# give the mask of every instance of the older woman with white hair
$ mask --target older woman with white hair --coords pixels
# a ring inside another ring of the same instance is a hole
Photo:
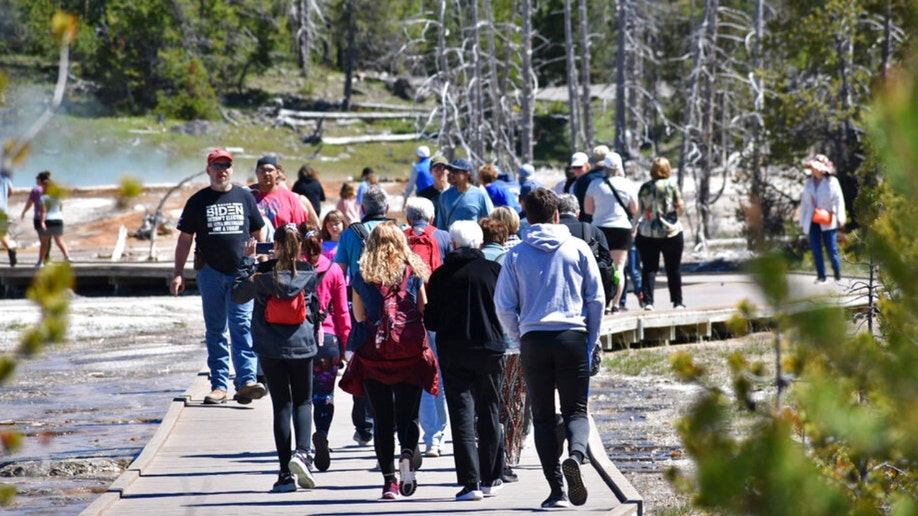
[[[425,323],[438,334],[438,350],[452,433],[457,483],[464,487],[454,496],[457,501],[481,500],[485,495],[493,495],[501,488],[504,459],[499,415],[500,405],[500,380],[503,375],[503,360],[506,344],[494,303],[496,285],[501,269],[500,265],[485,258],[480,248],[484,234],[476,221],[464,220],[450,225],[450,236],[455,250],[446,257],[444,264],[433,273],[428,284],[428,302],[425,314]]]
[[[838,229],[844,227],[846,220],[846,210],[844,197],[839,182],[834,176],[834,164],[824,155],[818,154],[805,162],[805,168],[812,174],[805,182],[800,204],[800,215],[799,226],[808,236],[817,274],[816,283],[826,282],[826,272],[823,253],[823,245],[828,253],[835,280],[841,281],[841,266],[837,238]]]
[[[623,277],[624,267],[633,239],[632,217],[637,211],[637,187],[630,179],[625,178],[622,160],[617,152],[609,152],[604,159],[605,177],[594,180],[588,187],[584,201],[584,212],[592,217],[592,222],[601,229],[606,237],[612,259],[618,271],[618,276]],[[623,292],[624,282],[619,282],[610,301],[611,312],[619,312],[619,302]]]

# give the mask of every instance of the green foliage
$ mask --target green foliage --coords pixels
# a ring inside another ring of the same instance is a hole
[[[199,119],[209,119],[218,117],[220,107],[215,90],[210,84],[205,70],[199,60],[183,58],[177,51],[163,51],[163,62],[168,69],[165,73],[168,82],[175,84],[176,89],[160,90],[157,94],[157,105],[155,111],[168,117],[186,120]]]
[[[771,384],[785,385],[794,378],[788,406],[782,406],[780,394],[776,404],[756,402],[751,394],[764,380],[761,366],[738,355],[731,358],[734,382],[732,397],[711,386],[687,355],[674,364],[683,377],[707,387],[677,428],[698,468],[695,476],[673,471],[669,474],[677,486],[695,494],[695,504],[715,512],[751,514],[915,514],[918,509],[918,437],[913,430],[918,422],[918,348],[913,337],[918,329],[918,252],[917,199],[918,190],[918,75],[895,73],[873,107],[870,149],[881,177],[867,182],[875,189],[867,194],[878,202],[866,206],[862,221],[871,222],[862,233],[879,264],[887,296],[879,302],[883,323],[879,333],[853,332],[846,314],[839,307],[822,305],[805,312],[779,314],[783,305],[782,268],[777,257],[764,257],[752,270],[773,308],[779,311],[778,326],[791,336],[790,345],[779,342],[775,349],[791,353],[783,365],[793,376],[777,373]],[[755,424],[743,430],[735,427],[731,398],[753,415]]]
[[[130,201],[140,195],[144,191],[143,183],[137,178],[129,176],[125,176],[120,179],[120,184],[118,192],[117,206],[122,209],[127,207],[129,205]]]

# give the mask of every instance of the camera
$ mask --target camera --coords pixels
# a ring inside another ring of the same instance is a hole
[[[270,242],[258,242],[256,245],[256,255],[268,255],[272,253],[274,248],[274,244]]]

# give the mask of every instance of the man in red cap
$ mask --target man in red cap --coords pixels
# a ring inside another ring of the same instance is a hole
[[[244,245],[252,236],[262,242],[262,229],[265,224],[252,194],[247,188],[236,186],[230,182],[233,171],[233,157],[226,149],[216,149],[208,154],[206,171],[211,184],[193,194],[187,201],[177,225],[180,232],[175,252],[173,279],[170,286],[171,293],[177,296],[185,290],[184,269],[193,241],[195,245],[194,260],[197,284],[201,297],[206,330],[205,337],[207,348],[212,390],[204,399],[205,404],[220,404],[227,400],[231,356],[236,376],[234,381],[237,401],[244,405],[267,394],[265,386],[256,381],[257,358],[252,348],[251,323],[253,300],[243,304],[233,303],[230,298],[234,277],[243,256]],[[225,335],[229,329],[229,342]]]

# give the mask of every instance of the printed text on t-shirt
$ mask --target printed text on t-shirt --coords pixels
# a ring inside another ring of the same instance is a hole
[[[241,203],[222,203],[208,206],[206,211],[208,234],[212,235],[223,234],[242,234],[245,223],[244,205]]]

